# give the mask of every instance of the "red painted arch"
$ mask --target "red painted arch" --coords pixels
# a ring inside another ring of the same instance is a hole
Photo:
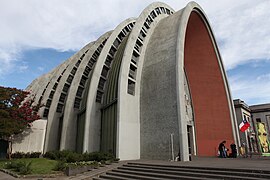
[[[226,91],[225,81],[222,76],[222,72],[219,65],[217,55],[207,27],[202,18],[196,11],[193,11],[190,16],[187,27],[186,32],[184,54],[184,65],[188,80],[193,104],[197,150],[197,156],[215,156],[217,153],[217,148],[219,143],[224,140],[227,140],[226,146],[228,147],[233,141],[233,133],[229,106]]]

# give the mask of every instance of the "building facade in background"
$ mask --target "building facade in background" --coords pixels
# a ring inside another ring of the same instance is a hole
[[[269,141],[270,137],[269,132],[270,134],[270,104],[264,104],[248,106],[245,102],[239,99],[235,99],[234,103],[236,114],[238,124],[240,124],[243,120],[247,120],[250,124],[250,127],[244,132],[240,132],[240,142],[241,146],[245,147],[247,152],[247,154],[261,154],[265,156],[270,156],[270,145]]]
[[[71,57],[50,72],[34,80],[27,88],[31,93],[36,94],[36,100],[46,105],[40,111],[41,119],[36,122],[35,130],[28,137],[14,145],[13,151],[43,151],[70,149],[78,152],[109,151],[122,160],[135,159],[171,159],[179,154],[182,161],[189,160],[190,155],[205,156],[216,156],[218,144],[225,139],[228,144],[237,143],[239,138],[238,125],[235,118],[234,108],[224,68],[214,35],[205,14],[198,4],[191,2],[184,8],[176,12],[170,7],[163,3],[154,3],[145,8],[138,18],[130,18],[119,24],[115,29],[104,34],[95,41],[91,42]]]

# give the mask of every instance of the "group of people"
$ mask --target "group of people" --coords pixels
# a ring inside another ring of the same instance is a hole
[[[228,153],[229,149],[227,149],[225,145],[226,143],[226,141],[222,141],[219,145],[218,149],[219,153],[219,157],[222,158],[228,158],[228,157],[232,158],[236,158],[237,156],[237,151],[236,146],[233,142],[230,146],[231,150],[231,154],[230,152],[228,156]]]

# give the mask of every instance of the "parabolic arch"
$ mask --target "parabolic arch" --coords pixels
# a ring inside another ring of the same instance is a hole
[[[33,81],[27,89],[36,94],[36,100],[45,104],[44,108],[40,110],[41,120],[46,122],[46,135],[40,138],[43,143],[41,149],[45,151],[60,149],[66,149],[75,150],[79,152],[110,151],[122,160],[135,159],[171,159],[179,153],[182,161],[188,161],[190,155],[207,156],[215,156],[218,144],[223,140],[239,145],[234,111],[226,75],[214,36],[205,14],[198,4],[191,2],[184,8],[176,12],[166,4],[158,2],[150,5],[144,9],[137,19],[131,18],[124,21],[112,31],[106,33],[97,40],[90,43],[66,61],[47,74]],[[30,151],[41,151],[35,149]]]

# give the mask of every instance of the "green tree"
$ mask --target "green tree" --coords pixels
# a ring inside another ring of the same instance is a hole
[[[31,123],[36,120],[40,118],[38,114],[38,111],[40,107],[40,103],[34,106],[35,97],[31,96],[29,92],[14,88],[4,87],[0,86],[0,139],[7,140],[9,144],[8,153],[10,159],[12,151],[12,143],[14,135],[20,134],[27,128],[31,127]]]

